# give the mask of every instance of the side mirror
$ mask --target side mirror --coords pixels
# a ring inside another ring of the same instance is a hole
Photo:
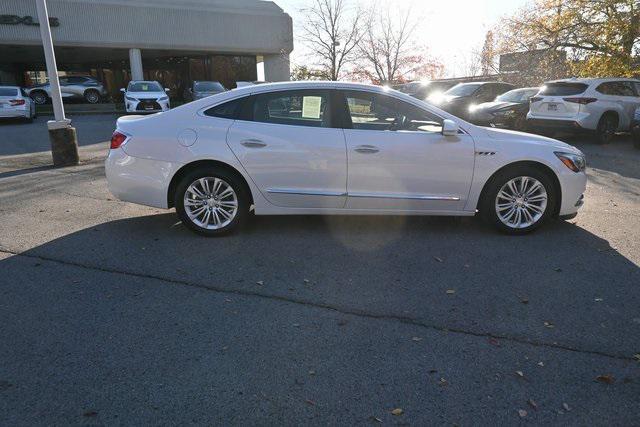
[[[121,87],[120,92],[125,93],[126,91],[126,89],[122,88]]]
[[[168,88],[164,88],[165,92],[170,92],[170,89]]]
[[[459,128],[458,124],[454,121],[449,119],[445,119],[443,122],[442,133],[443,136],[455,136],[459,133]]]

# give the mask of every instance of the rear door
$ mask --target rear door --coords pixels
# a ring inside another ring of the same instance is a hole
[[[531,101],[530,112],[536,118],[543,118],[565,120],[573,120],[580,111],[580,104],[575,102],[566,101],[565,98],[577,97],[587,91],[588,85],[584,83],[574,82],[552,82],[544,85],[536,97]]]
[[[343,208],[346,200],[347,161],[344,132],[332,126],[332,90],[300,90],[277,91],[251,96],[244,106],[240,119],[235,121],[228,133],[227,140],[230,147],[266,199],[276,206],[296,208]]]

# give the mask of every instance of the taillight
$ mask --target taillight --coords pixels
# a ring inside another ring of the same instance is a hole
[[[533,103],[541,101],[544,98],[540,97],[531,97],[530,99],[530,103]]]
[[[23,99],[14,99],[16,100],[11,100],[9,101],[11,106],[16,106],[23,105],[27,102]]]
[[[597,101],[597,99],[596,98],[576,97],[572,97],[568,98],[564,98],[563,97],[564,101],[584,105],[592,103]]]
[[[121,133],[117,131],[115,131],[112,135],[110,147],[112,149],[116,149],[120,147],[125,141],[127,139],[127,135]]]

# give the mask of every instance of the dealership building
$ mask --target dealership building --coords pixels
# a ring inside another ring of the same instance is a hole
[[[280,81],[289,79],[289,55],[293,48],[292,22],[290,16],[273,2],[256,0],[47,0],[58,69],[61,75],[92,75],[104,83],[110,95],[115,99],[119,96],[119,89],[132,80],[158,80],[178,98],[193,80],[217,80],[229,88],[235,87],[235,81]],[[36,10],[35,0],[0,0],[0,84],[27,86],[44,81],[46,69]]]

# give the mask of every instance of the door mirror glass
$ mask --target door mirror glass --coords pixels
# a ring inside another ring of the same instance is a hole
[[[449,119],[445,119],[443,122],[442,134],[445,136],[453,136],[457,135],[459,131],[459,127],[457,123],[454,121]]]

